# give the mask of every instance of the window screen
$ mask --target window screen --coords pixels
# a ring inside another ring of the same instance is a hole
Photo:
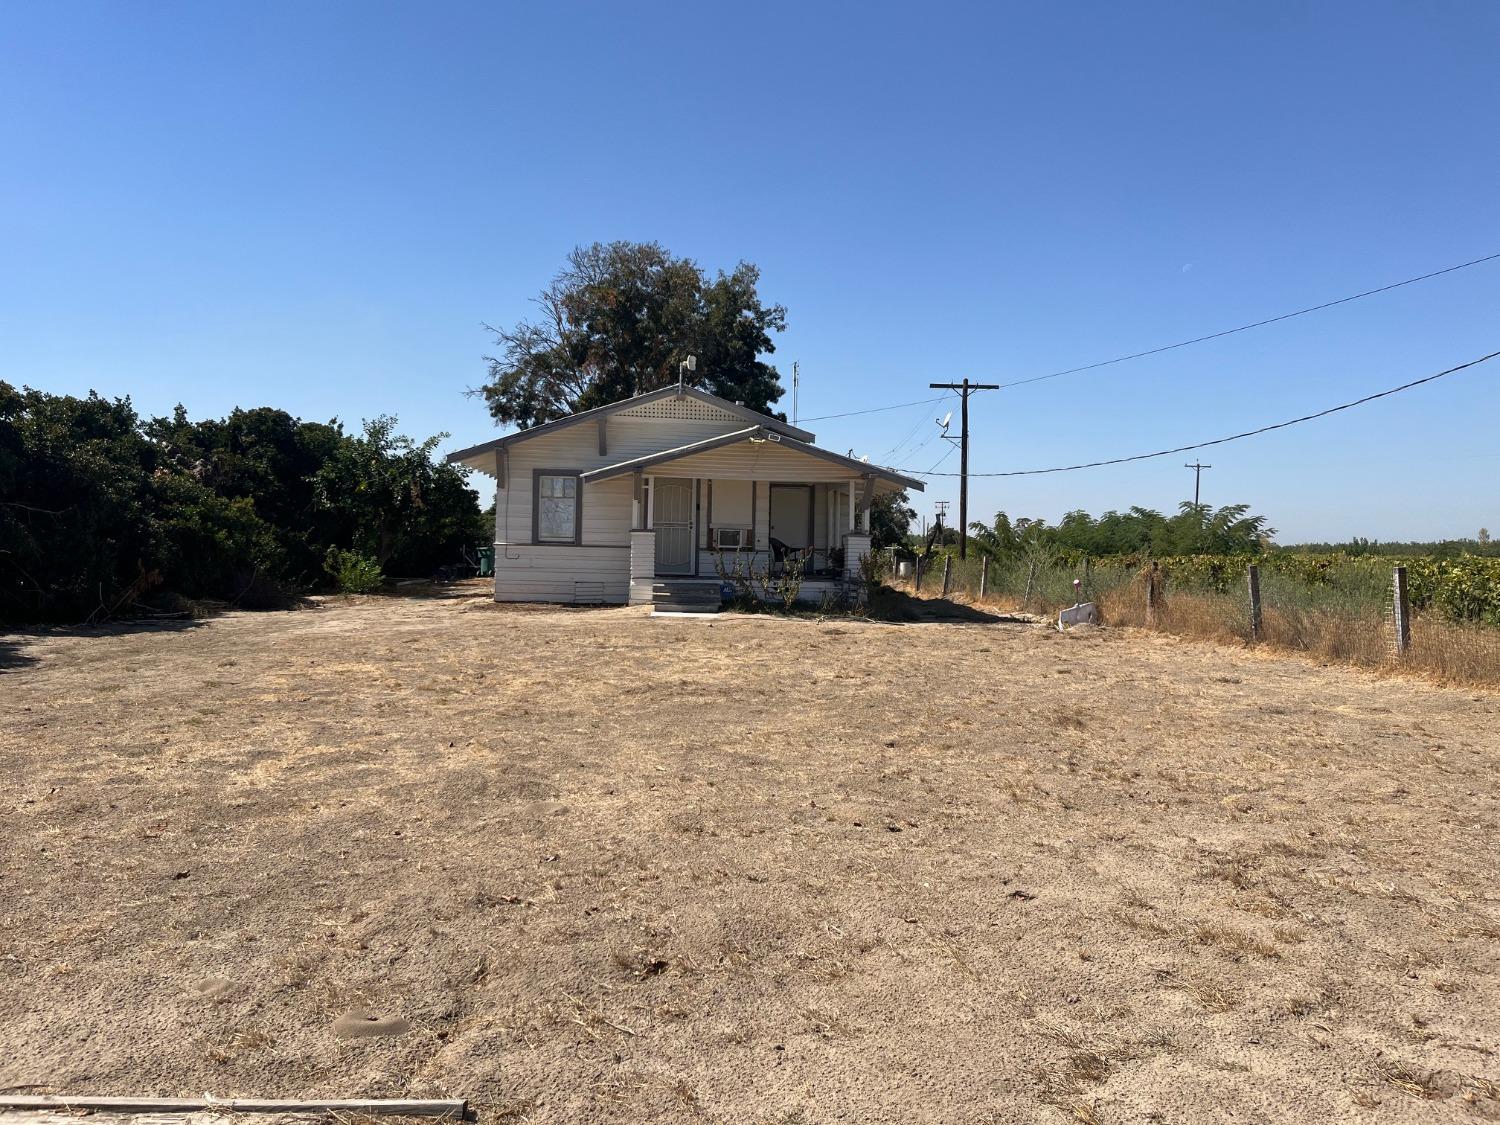
[[[540,474],[537,479],[537,538],[543,542],[573,542],[577,540],[578,494],[579,481],[575,475]]]

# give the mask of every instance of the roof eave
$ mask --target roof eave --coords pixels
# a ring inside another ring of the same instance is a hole
[[[534,437],[555,432],[581,422],[606,416],[649,402],[681,393],[709,403],[730,413],[799,441],[812,443],[816,435],[773,417],[721,398],[698,388],[669,386],[573,414],[448,454],[446,460],[452,464]]]
[[[742,430],[592,470],[580,475],[584,483],[593,483],[616,478],[633,472],[709,452],[758,437],[776,442],[811,457],[846,466],[862,475],[873,476],[915,491],[926,491],[923,482],[877,465],[853,459],[803,442],[766,435],[764,426],[753,426]]]

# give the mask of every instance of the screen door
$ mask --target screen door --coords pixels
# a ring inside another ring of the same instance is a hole
[[[683,478],[656,478],[653,483],[655,489],[654,506],[654,526],[656,534],[656,572],[664,574],[689,574],[693,572],[694,513],[692,480]]]

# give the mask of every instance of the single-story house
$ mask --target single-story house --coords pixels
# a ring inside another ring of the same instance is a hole
[[[693,588],[718,592],[725,570],[774,572],[793,559],[803,572],[802,597],[813,602],[846,589],[869,551],[868,510],[874,497],[888,491],[923,489],[920,480],[818,447],[809,431],[692,387],[673,386],[566,417],[452,453],[448,458],[496,479],[494,593],[496,601],[646,603]]]

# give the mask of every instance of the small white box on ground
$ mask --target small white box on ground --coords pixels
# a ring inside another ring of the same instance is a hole
[[[1067,625],[1078,625],[1082,624],[1099,625],[1098,613],[1095,603],[1090,602],[1077,604],[1059,612],[1058,627],[1060,631]]]

